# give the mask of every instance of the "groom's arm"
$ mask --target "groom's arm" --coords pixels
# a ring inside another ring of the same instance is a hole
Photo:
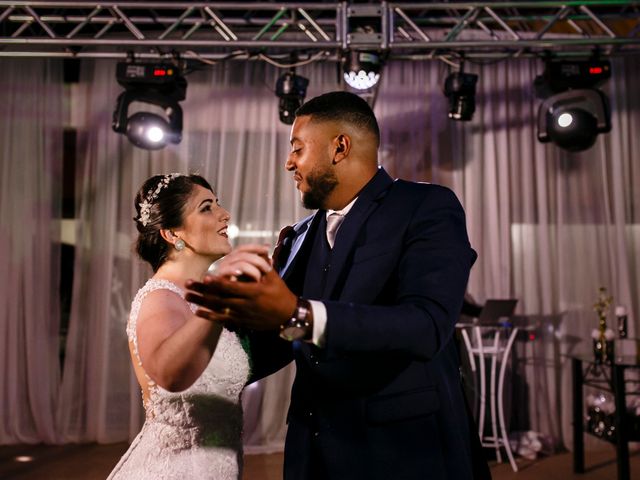
[[[270,375],[285,367],[293,360],[293,352],[291,343],[280,338],[277,331],[252,331],[246,337],[249,343],[249,353],[251,364],[251,374],[247,383],[252,383]]]

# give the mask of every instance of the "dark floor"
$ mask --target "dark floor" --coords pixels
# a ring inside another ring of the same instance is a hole
[[[0,447],[0,479],[5,480],[104,480],[107,475],[127,448],[127,444],[101,445],[94,444],[82,445],[50,446],[35,445],[5,446]],[[613,447],[603,444],[603,450],[586,453],[587,472],[581,476],[572,473],[572,457],[570,453],[563,453],[533,461],[518,459],[519,473],[514,473],[508,464],[492,464],[493,480],[568,480],[572,479],[587,480],[614,480],[616,476],[615,452]],[[270,455],[246,455],[243,480],[280,480],[282,476],[282,454]],[[640,452],[631,455],[631,478],[640,478]]]

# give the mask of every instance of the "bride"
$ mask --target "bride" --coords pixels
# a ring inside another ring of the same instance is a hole
[[[127,329],[130,351],[136,376],[141,388],[146,417],[143,428],[107,479],[240,479],[242,464],[242,409],[239,396],[249,377],[249,359],[238,336],[217,323],[194,315],[197,306],[185,302],[183,286],[186,280],[203,277],[211,263],[231,252],[227,231],[230,215],[219,203],[209,183],[198,175],[169,174],[153,176],[144,183],[135,200],[136,215],[134,219],[139,233],[136,246],[138,255],[152,266],[154,274],[138,292],[133,301]],[[216,274],[232,277],[245,275],[256,281],[272,268],[267,258],[267,247],[241,248],[217,265]]]

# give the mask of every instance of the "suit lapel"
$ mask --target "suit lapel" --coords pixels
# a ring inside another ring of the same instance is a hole
[[[345,218],[338,231],[332,253],[331,264],[326,281],[323,298],[329,298],[342,272],[346,268],[347,259],[354,247],[358,234],[366,220],[378,207],[380,199],[384,197],[394,181],[381,166],[377,173],[367,185],[361,191],[356,202]]]
[[[291,250],[285,265],[280,273],[281,277],[288,283],[290,278],[296,267],[305,262],[304,256],[304,251],[308,251],[313,241],[314,235],[321,216],[326,213],[323,211],[317,211],[316,213],[306,218],[294,226],[296,233],[292,241],[293,242]]]

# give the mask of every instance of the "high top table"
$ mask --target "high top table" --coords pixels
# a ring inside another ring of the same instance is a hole
[[[616,448],[618,480],[630,480],[629,450],[627,442],[640,441],[640,418],[627,412],[626,400],[629,395],[640,395],[638,391],[640,380],[627,378],[625,373],[633,369],[640,369],[640,361],[637,356],[618,356],[613,363],[609,364],[596,362],[593,355],[571,355],[572,367],[573,405],[574,473],[581,473],[585,471],[584,459],[585,407],[583,399],[583,387],[588,386],[612,393],[614,397],[615,410],[614,417],[615,437],[610,439],[596,435],[596,438],[612,442]],[[595,434],[587,430],[586,433]]]
[[[513,344],[518,331],[518,327],[508,326],[498,324],[494,325],[468,324],[459,323],[456,327],[460,332],[474,377],[474,384],[479,386],[478,431],[482,447],[495,449],[497,461],[502,463],[501,447],[505,450],[507,457],[514,472],[518,470],[509,441],[504,412],[504,387],[506,370]],[[485,416],[489,416],[491,435],[485,434]],[[487,372],[486,363],[489,363],[490,374],[487,379]]]

